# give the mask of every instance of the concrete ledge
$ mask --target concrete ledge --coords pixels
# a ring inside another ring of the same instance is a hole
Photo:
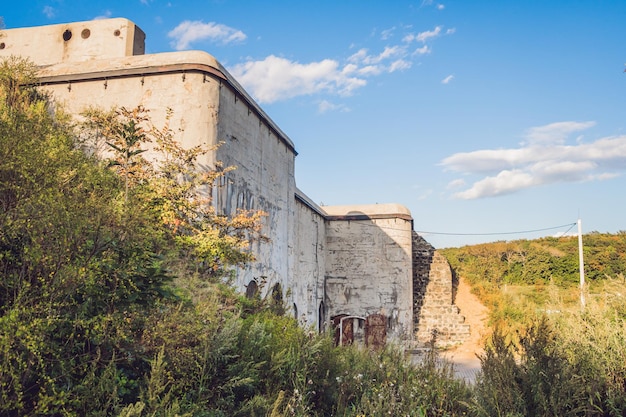
[[[385,204],[355,205],[331,206],[324,206],[320,207],[328,214],[326,216],[327,220],[358,220],[381,219],[388,219],[397,218],[409,221],[413,220],[409,209],[399,204],[393,203]]]

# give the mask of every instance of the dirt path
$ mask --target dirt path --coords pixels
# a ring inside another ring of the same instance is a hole
[[[454,364],[455,373],[470,382],[474,382],[476,373],[480,370],[480,362],[477,356],[483,352],[484,341],[488,334],[488,328],[487,323],[489,310],[480,302],[476,296],[471,293],[469,284],[462,278],[460,278],[455,303],[460,309],[460,314],[465,317],[465,322],[470,325],[471,336],[465,343],[448,350],[443,353],[444,357]]]

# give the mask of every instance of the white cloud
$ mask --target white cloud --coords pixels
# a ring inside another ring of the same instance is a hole
[[[437,26],[434,30],[430,31],[427,31],[419,33],[415,36],[415,40],[418,41],[424,42],[432,38],[435,38],[439,36],[441,32],[442,28],[441,26]]]
[[[421,6],[421,7],[425,7],[430,6],[434,4],[433,0],[423,0]],[[446,6],[440,3],[437,3],[435,7],[439,10],[443,10],[445,7]]]
[[[353,67],[345,67],[345,72],[340,68],[338,62],[328,59],[307,64],[302,64],[271,55],[260,61],[250,61],[234,66],[230,70],[240,83],[250,90],[257,100],[262,103],[269,103],[302,95],[308,95],[323,91],[343,95],[349,95],[355,89],[363,86],[367,83],[365,79],[349,75],[353,72]]]
[[[181,50],[188,49],[193,42],[204,40],[208,40],[222,44],[230,44],[244,41],[247,37],[243,32],[225,25],[212,22],[204,23],[201,21],[183,21],[175,28],[168,33],[168,37],[173,39],[172,46],[177,50]]]
[[[387,40],[392,37],[396,29],[397,28],[393,27],[392,28],[381,31],[381,36],[379,37],[383,40]]]
[[[569,135],[594,126],[595,122],[561,122],[532,128],[527,131],[527,142],[522,143],[519,148],[499,149],[488,149],[454,154],[444,159],[441,163],[446,169],[468,175],[480,176],[469,188],[454,194],[457,199],[472,199],[496,196],[515,192],[525,189],[555,183],[605,180],[621,175],[626,169],[626,136],[606,137],[587,143],[580,142],[573,145],[565,144]],[[459,179],[450,183],[463,184]]]
[[[228,69],[246,89],[261,103],[269,103],[304,95],[309,95],[323,92],[336,95],[350,95],[357,89],[367,84],[367,78],[409,69],[412,65],[406,45],[394,45],[385,47],[380,53],[370,54],[368,49],[362,48],[348,57],[344,65],[335,60],[328,59],[304,64],[273,55],[257,61],[251,60],[236,65]],[[330,109],[324,107],[324,112]]]
[[[510,171],[506,170],[500,172],[496,177],[487,177],[473,184],[470,189],[454,194],[455,197],[461,199],[473,199],[485,197],[489,197],[511,193],[524,188],[528,188],[537,184],[536,180],[530,174],[520,170],[514,170]]]
[[[383,67],[375,65],[368,65],[357,69],[359,70],[355,71],[360,75],[367,76],[373,76],[381,74],[383,71]]]
[[[105,10],[102,14],[93,18],[93,20],[98,20],[107,19],[111,17],[112,16],[112,12],[109,10]]]
[[[446,188],[450,189],[459,188],[465,186],[466,183],[464,179],[456,179],[448,183],[448,184]]]
[[[443,33],[443,26],[437,26],[432,30],[415,33],[408,34],[403,37],[402,41],[406,43],[418,42],[425,43],[433,40],[439,37],[443,35],[450,35],[455,33],[456,29],[452,28],[448,29]]]
[[[444,78],[441,82],[443,84],[448,84],[454,79],[454,75],[448,75],[448,76]]]
[[[400,71],[409,69],[412,65],[413,64],[409,61],[403,60],[402,58],[391,63],[389,67],[389,72],[391,73],[396,71]]]
[[[368,48],[362,48],[351,54],[343,61],[332,59],[323,59],[319,61],[304,63],[273,55],[257,60],[251,59],[228,69],[246,89],[261,103],[269,103],[304,95],[310,95],[322,93],[347,96],[352,94],[355,90],[366,85],[369,78],[407,70],[412,67],[416,56],[421,56],[431,52],[431,47],[425,43],[443,34],[443,27],[437,26],[432,30],[409,35],[396,44],[387,45],[381,50],[372,53]],[[175,39],[175,49],[183,49],[199,38],[228,39],[236,33],[242,33],[223,26],[226,30],[216,33],[215,28],[222,25],[210,24],[206,25],[199,22],[184,22],[168,35]],[[391,38],[397,27],[393,27],[381,32],[381,38],[385,40]],[[342,110],[321,101],[319,111]],[[414,41],[422,43],[416,50],[410,43]],[[401,30],[410,30],[410,27],[403,26]],[[241,34],[243,40],[246,36]]]
[[[349,112],[350,110],[348,107],[343,104],[336,104],[331,102],[327,100],[321,100],[318,104],[318,112],[321,113],[325,113],[329,111],[334,111]]]
[[[42,13],[49,19],[54,18],[56,14],[56,10],[51,6],[47,5],[43,7]]]
[[[406,47],[397,45],[392,47],[386,46],[380,54],[374,55],[369,55],[367,49],[363,48],[358,51],[347,59],[350,62],[359,65],[372,65],[379,64],[390,59],[398,57],[403,57],[407,55]]]
[[[531,128],[527,131],[526,136],[530,144],[548,144],[553,143],[562,144],[570,133],[585,130],[595,125],[595,122],[557,122],[544,126]]]
[[[416,41],[419,42],[425,42],[429,40],[437,37],[441,34],[442,28],[441,26],[436,26],[433,30],[429,31],[420,32],[416,34],[410,34],[406,35],[403,39],[404,42],[408,43]]]
[[[431,51],[430,47],[426,45],[424,45],[421,47],[416,49],[414,52],[415,55],[420,55],[429,54]]]

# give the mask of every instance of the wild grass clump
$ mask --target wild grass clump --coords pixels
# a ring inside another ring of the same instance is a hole
[[[593,416],[621,416],[626,414],[626,345],[624,321],[615,317],[609,317],[594,310],[576,313],[570,313],[554,318],[544,317],[533,322],[522,332],[511,338],[498,329],[494,332],[481,360],[482,369],[477,381],[472,412],[477,415],[492,416],[559,416],[570,415]]]
[[[471,397],[471,391],[463,381],[455,379],[452,367],[438,358],[435,350],[431,350],[420,363],[412,363],[401,350],[392,345],[379,352],[374,352],[353,347],[344,349],[339,353],[342,360],[342,373],[337,377],[339,393],[336,416],[356,416],[363,415],[381,416],[385,415],[398,416],[448,416],[465,415],[467,408],[465,404]]]

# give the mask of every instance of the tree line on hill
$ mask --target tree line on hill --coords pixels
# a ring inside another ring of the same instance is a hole
[[[579,283],[579,257],[577,237],[568,236],[566,237],[548,237],[532,240],[501,241],[447,249],[442,251],[457,273],[469,279],[487,281],[494,284],[530,284],[551,282],[561,285],[573,285]],[[621,231],[615,234],[593,232],[583,235],[583,254],[586,280],[597,281],[602,279],[623,277],[626,270],[626,232]]]

